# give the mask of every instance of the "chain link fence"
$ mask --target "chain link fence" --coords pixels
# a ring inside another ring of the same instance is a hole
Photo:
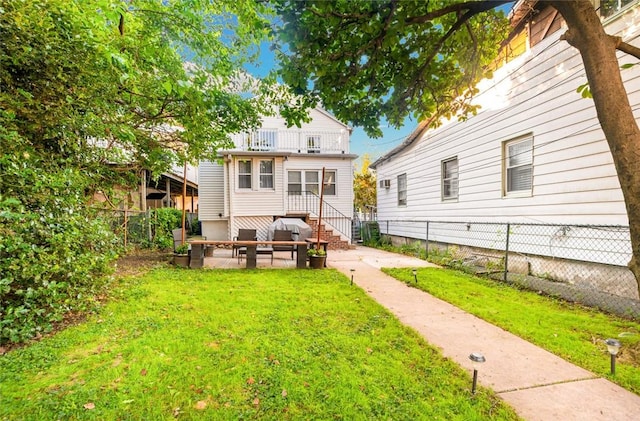
[[[375,224],[363,228],[364,241],[385,243],[402,248],[406,252],[415,252],[417,256],[442,265],[489,277],[570,301],[594,307],[626,317],[640,319],[640,306],[637,281],[627,266],[632,254],[628,226],[566,225],[430,221],[380,220]]]
[[[99,216],[108,222],[113,231],[121,241],[124,247],[133,246],[145,248],[166,248],[173,247],[173,240],[171,229],[180,227],[181,213],[179,210],[172,209],[175,214],[173,219],[159,214],[157,209],[151,209],[144,211],[128,210],[106,209],[100,209],[98,212]],[[192,233],[199,229],[196,213],[186,213],[186,222],[187,232]],[[165,210],[168,208],[160,208]]]

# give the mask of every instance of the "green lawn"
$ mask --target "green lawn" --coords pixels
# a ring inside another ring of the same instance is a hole
[[[516,288],[506,284],[451,270],[436,268],[418,268],[418,284],[415,284],[411,269],[383,269],[386,273],[415,287],[425,291],[535,344],[575,364],[615,382],[636,394],[640,394],[640,323],[627,320],[584,307]],[[610,358],[603,340],[609,338],[618,338],[623,345],[617,359],[615,376],[610,375]]]
[[[337,271],[279,270],[183,270],[162,268],[130,281],[119,298],[105,305],[99,314],[82,324],[71,327],[30,346],[0,356],[0,420],[94,419],[98,420],[227,419],[342,419],[517,420],[516,414],[489,391],[481,388],[475,396],[470,394],[471,376],[448,360],[390,314]]]

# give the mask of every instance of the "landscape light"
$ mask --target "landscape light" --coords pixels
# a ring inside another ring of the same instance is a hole
[[[612,375],[615,375],[615,364],[616,356],[618,353],[620,349],[621,345],[620,341],[610,338],[605,340],[609,354],[610,354],[611,362],[610,370]]]
[[[473,373],[472,394],[476,394],[477,379],[479,366],[486,361],[485,357],[482,354],[478,353],[473,353],[469,355],[469,359],[472,361],[473,371]]]

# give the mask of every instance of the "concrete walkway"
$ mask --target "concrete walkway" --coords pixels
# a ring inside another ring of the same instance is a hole
[[[370,296],[397,316],[401,322],[417,331],[431,344],[439,347],[444,355],[472,373],[472,368],[469,353],[480,352],[487,358],[479,371],[478,384],[492,389],[522,417],[527,420],[621,420],[640,420],[640,397],[612,383],[570,363],[530,343],[430,295],[389,277],[379,270],[383,267],[418,267],[431,266],[427,261],[364,247],[358,247],[354,250],[329,252],[328,266],[339,270],[349,277],[353,268],[354,282],[366,291]]]
[[[621,421],[640,420],[640,397],[612,383],[570,363],[528,342],[428,294],[396,280],[380,271],[384,267],[403,268],[434,266],[422,260],[366,247],[357,247],[351,250],[330,250],[326,264],[350,277],[354,268],[354,283],[364,289],[370,296],[397,316],[401,322],[417,331],[431,344],[441,349],[442,353],[472,373],[472,366],[468,356],[473,352],[480,352],[487,358],[479,372],[478,383],[493,390],[525,420],[590,421],[594,420]],[[244,263],[231,256],[230,250],[221,249],[214,252],[214,257],[205,258],[204,266],[218,268],[244,268]],[[276,253],[273,264],[266,258],[257,257],[257,268],[279,267],[296,268],[288,253]]]

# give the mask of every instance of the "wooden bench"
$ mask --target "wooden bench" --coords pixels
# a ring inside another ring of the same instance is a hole
[[[244,241],[222,240],[194,240],[188,242],[191,246],[191,251],[190,268],[199,268],[203,267],[204,255],[204,250],[206,246],[228,245],[233,246],[246,247],[246,268],[256,268],[256,263],[258,251],[258,246],[263,246],[272,247],[275,245],[287,245],[296,247],[296,252],[297,256],[296,263],[296,268],[306,268],[306,262],[307,242],[303,241]]]

